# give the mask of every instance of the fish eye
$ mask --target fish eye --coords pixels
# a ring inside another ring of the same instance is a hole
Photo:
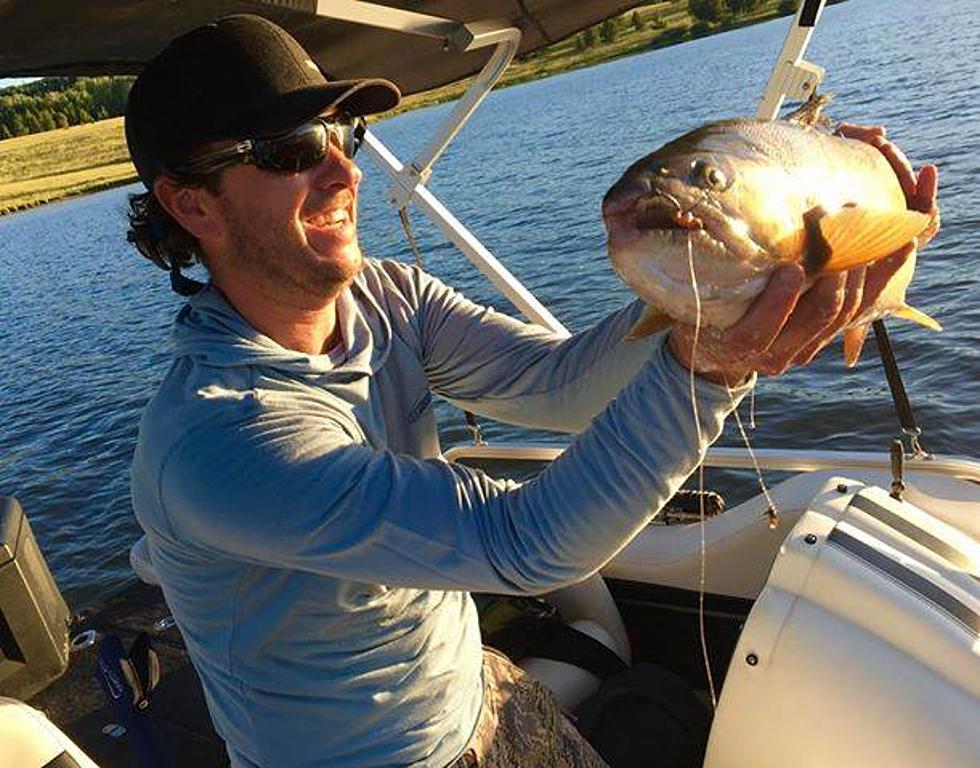
[[[692,163],[691,170],[691,176],[694,182],[701,186],[720,191],[726,189],[729,181],[724,171],[718,167],[710,164],[703,160],[697,160]]]

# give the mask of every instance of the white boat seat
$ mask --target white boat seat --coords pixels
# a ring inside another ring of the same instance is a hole
[[[632,660],[626,630],[616,605],[601,575],[597,573],[578,583],[541,597],[556,607],[566,624],[598,641],[611,650],[628,666]],[[597,691],[601,683],[600,677],[587,670],[565,662],[535,657],[518,660],[518,665],[553,691],[563,711],[572,712],[587,698]]]
[[[99,768],[93,761],[41,712],[15,699],[0,697],[0,758],[0,765],[22,768],[44,768],[48,766],[59,766],[85,768]]]
[[[130,559],[131,567],[139,578],[145,583],[155,586],[159,586],[160,582],[152,562],[146,535],[144,533],[136,542],[132,547],[130,551]]]
[[[573,712],[578,706],[599,689],[601,682],[601,678],[590,671],[566,662],[536,657],[527,657],[519,661],[518,665],[534,678],[543,683],[553,692],[562,710],[566,712]],[[584,619],[570,622],[569,626],[591,637],[614,651],[615,643],[611,634],[594,621]]]

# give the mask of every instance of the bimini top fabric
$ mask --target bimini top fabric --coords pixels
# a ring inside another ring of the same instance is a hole
[[[200,0],[177,2],[173,0],[0,0],[0,77],[135,74],[175,36],[234,12],[264,15],[292,33],[311,54],[330,79],[384,77],[396,83],[403,94],[419,92],[452,82],[480,70],[490,55],[489,47],[466,53],[446,48],[444,39],[419,36],[316,16],[317,0]],[[637,4],[628,0],[595,0],[575,2],[564,0],[388,0],[383,6],[464,22],[493,21],[517,27],[523,33],[519,53],[525,53],[560,39]]]

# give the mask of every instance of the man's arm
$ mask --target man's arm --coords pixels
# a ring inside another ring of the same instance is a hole
[[[635,302],[601,320],[593,327],[564,340],[538,325],[526,323],[472,302],[436,278],[411,267],[387,261],[382,266],[414,307],[423,364],[432,390],[459,407],[502,422],[569,432],[581,432],[650,357],[651,353],[663,340],[658,338],[629,343],[622,339],[642,312],[642,304]]]
[[[437,460],[424,461],[352,443],[342,430],[295,412],[258,409],[243,414],[240,403],[208,404],[215,416],[192,427],[170,455],[159,477],[140,478],[139,486],[155,490],[174,541],[225,557],[394,586],[510,592],[543,592],[578,580],[599,568],[639,531],[696,466],[708,443],[716,438],[731,404],[727,391],[706,383],[697,383],[702,432],[700,443],[693,421],[687,372],[661,347],[591,426],[542,475],[520,487],[490,479],[484,474]]]

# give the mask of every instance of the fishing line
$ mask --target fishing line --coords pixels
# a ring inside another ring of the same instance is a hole
[[[706,636],[704,608],[706,581],[706,530],[703,455],[698,465],[699,485],[699,507],[700,555],[698,593],[698,611],[699,637],[711,702],[713,710],[717,708],[717,698],[709,660]],[[687,237],[689,270],[695,305],[695,320],[692,346],[689,385],[699,455],[703,445],[703,438],[696,396],[695,377],[695,363],[701,327],[701,303],[695,271],[691,233]]]
[[[735,420],[751,461],[761,490],[768,504],[766,515],[768,516],[770,529],[774,529],[778,526],[780,518],[778,509],[767,487],[758,461],[738,412],[732,391],[726,384],[726,388],[732,407]]]
[[[415,259],[416,266],[421,270],[425,270],[424,260],[416,240],[410,224],[407,206],[404,206],[398,209],[399,217],[405,234],[407,238]]]

